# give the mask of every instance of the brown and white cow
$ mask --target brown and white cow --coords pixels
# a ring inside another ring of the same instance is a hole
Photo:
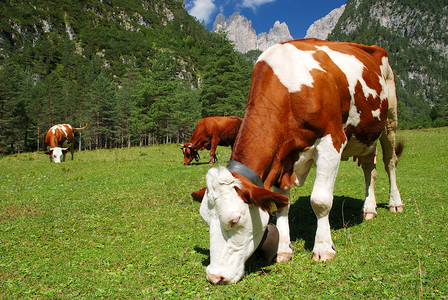
[[[218,145],[227,147],[229,146],[233,147],[236,137],[242,121],[242,118],[237,116],[219,117],[216,116],[212,117],[207,117],[200,120],[197,124],[194,132],[188,143],[183,145],[182,149],[184,156],[184,165],[189,165],[193,159],[200,160],[198,150],[203,150],[205,149],[210,150],[210,158],[209,165],[213,165],[217,160],[216,153],[216,149]]]
[[[89,123],[85,123],[85,126],[80,128],[72,128],[72,126],[68,124],[58,124],[51,127],[48,131],[45,138],[45,143],[49,149],[44,153],[50,155],[50,162],[52,161],[58,163],[65,160],[66,153],[70,150],[72,159],[73,160],[74,151],[74,147],[73,143],[74,139],[74,130],[81,130],[87,128],[88,124]]]
[[[292,258],[288,217],[290,187],[303,185],[313,163],[316,165],[316,177],[311,197],[312,208],[317,218],[317,227],[312,259],[323,261],[334,258],[335,250],[330,231],[329,214],[332,206],[334,185],[340,161],[352,157],[357,158],[363,169],[366,183],[365,203],[363,209],[365,219],[376,217],[376,203],[374,193],[374,183],[376,176],[376,140],[380,140],[383,151],[383,158],[390,181],[389,200],[390,211],[403,212],[403,206],[396,182],[396,166],[397,162],[395,137],[397,124],[397,105],[394,74],[389,64],[386,51],[378,46],[368,46],[351,43],[339,43],[311,39],[293,41],[275,45],[262,53],[254,67],[246,114],[242,124],[227,168],[222,167],[210,169],[206,177],[206,188],[192,193],[193,199],[201,201],[200,214],[210,227],[210,264],[206,270],[208,280],[213,283],[234,283],[242,278],[244,271],[244,263],[258,246],[269,219],[268,212],[277,211],[277,224],[280,238],[276,261],[286,261]]]

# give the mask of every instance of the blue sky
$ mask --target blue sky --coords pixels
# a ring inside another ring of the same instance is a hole
[[[341,6],[347,2],[347,0],[185,0],[185,3],[187,11],[201,21],[205,22],[207,28],[212,29],[213,23],[217,15],[221,13],[227,18],[236,11],[250,20],[257,34],[264,32],[268,32],[275,22],[275,21],[286,22],[293,38],[302,38],[306,35],[306,31],[313,22],[325,16],[332,10]]]

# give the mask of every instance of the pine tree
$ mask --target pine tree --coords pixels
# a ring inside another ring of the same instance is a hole
[[[240,55],[235,53],[231,44],[223,37],[218,36],[215,55],[211,56],[209,61],[205,69],[201,98],[202,106],[202,117],[214,116],[243,115],[245,110],[250,83],[250,78],[248,69],[251,69],[251,64]]]

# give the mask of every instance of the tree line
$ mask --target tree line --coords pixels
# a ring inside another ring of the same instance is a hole
[[[210,57],[204,69],[202,81],[198,87],[193,86],[178,74],[178,63],[168,52],[158,51],[151,59],[151,69],[143,69],[136,67],[128,68],[122,77],[118,79],[112,76],[100,57],[95,56],[86,64],[77,63],[77,58],[72,52],[64,53],[54,69],[47,75],[38,77],[31,67],[24,67],[12,61],[6,62],[0,69],[0,146],[4,153],[15,153],[27,151],[42,151],[45,146],[43,142],[47,131],[53,124],[68,123],[77,128],[89,122],[89,127],[81,132],[79,149],[93,149],[138,146],[162,143],[181,142],[189,138],[198,120],[206,116],[219,115],[244,115],[250,81],[252,65],[241,55],[236,54],[230,44],[223,38],[218,38],[217,54]]]
[[[242,54],[236,52],[224,36],[211,33],[186,13],[184,9],[175,9],[179,4],[173,2],[172,9],[177,16],[174,20],[156,30],[142,26],[140,31],[124,30],[114,24],[107,23],[76,28],[78,39],[69,39],[62,25],[60,30],[44,34],[36,41],[32,35],[26,36],[21,40],[17,40],[18,35],[8,32],[9,27],[0,27],[0,37],[6,37],[0,59],[0,147],[3,154],[45,150],[44,137],[49,128],[56,124],[67,123],[75,127],[82,127],[87,121],[89,128],[79,132],[79,149],[104,149],[186,141],[190,137],[198,120],[204,117],[215,115],[244,115],[250,83],[253,63]]]

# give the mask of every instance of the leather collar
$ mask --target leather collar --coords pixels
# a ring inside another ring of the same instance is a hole
[[[227,168],[229,171],[237,173],[245,177],[250,180],[253,184],[261,188],[265,188],[262,180],[258,174],[254,171],[243,164],[239,162],[234,160],[230,160],[228,164]]]

